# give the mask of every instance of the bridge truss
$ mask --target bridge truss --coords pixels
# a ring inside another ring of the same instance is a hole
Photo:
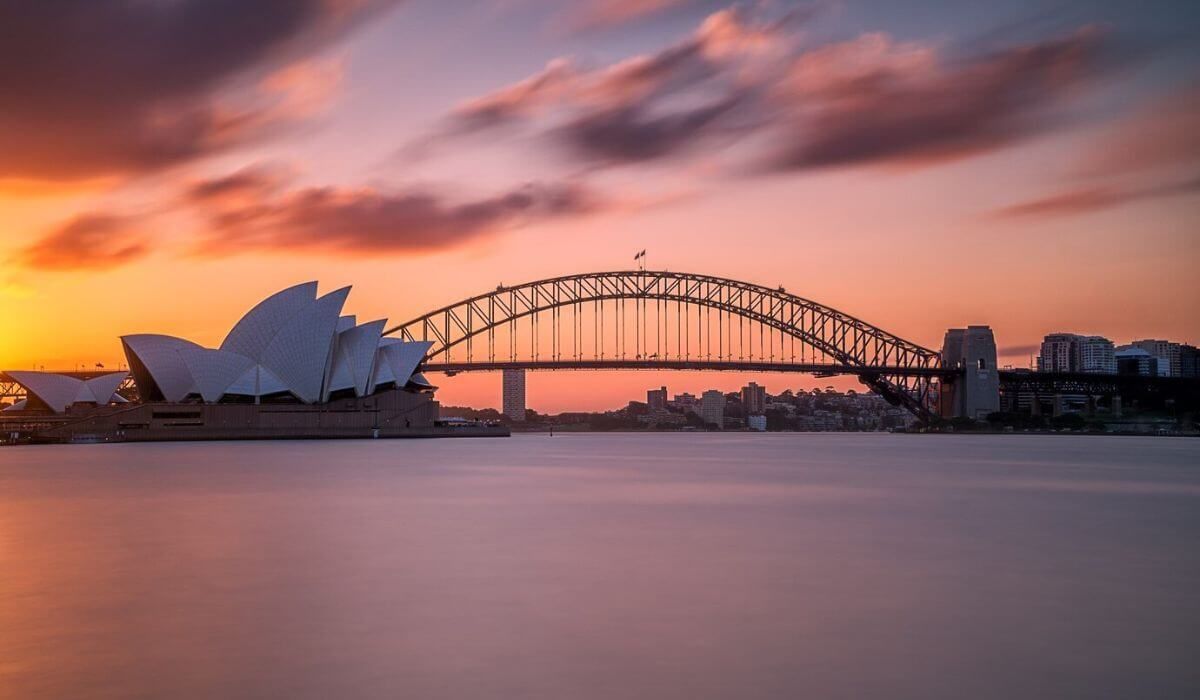
[[[941,355],[842,312],[776,288],[707,275],[661,271],[635,270],[571,275],[505,287],[446,306],[384,332],[404,339],[433,341],[422,370],[452,372],[506,369],[723,369],[749,371],[781,371],[853,375],[880,395],[929,422],[937,418],[937,382],[954,371],[941,368]]]

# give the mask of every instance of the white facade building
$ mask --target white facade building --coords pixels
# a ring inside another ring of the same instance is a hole
[[[121,339],[129,365],[144,401],[180,402],[191,399],[211,403],[239,398],[258,402],[267,397],[282,398],[310,404],[327,402],[335,394],[365,397],[388,385],[407,386],[432,343],[427,341],[409,342],[382,337],[386,319],[357,324],[355,317],[340,315],[351,287],[342,288],[317,298],[317,282],[309,282],[283,290],[263,300],[238,321],[218,349],[208,349],[185,339],[153,334],[124,335]]]
[[[1101,336],[1087,336],[1069,333],[1055,333],[1044,337],[1038,359],[1038,370],[1044,372],[1081,372],[1111,374],[1117,373],[1114,345],[1110,340]]]

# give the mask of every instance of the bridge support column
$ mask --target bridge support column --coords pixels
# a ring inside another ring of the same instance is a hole
[[[1112,397],[1111,404],[1111,410],[1113,417],[1121,417],[1123,408],[1121,395],[1117,394]]]
[[[502,413],[512,421],[521,422],[526,421],[526,406],[525,369],[504,369],[503,373],[502,388]]]
[[[942,353],[943,366],[960,369],[962,373],[951,382],[950,401],[943,401],[943,416],[967,418],[979,421],[985,420],[989,414],[1000,410],[999,374],[997,364],[997,351],[993,333],[989,326],[969,326],[964,329],[949,329],[945,335]]]

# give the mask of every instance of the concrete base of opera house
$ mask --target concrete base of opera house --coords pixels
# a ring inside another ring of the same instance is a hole
[[[0,429],[6,441],[28,443],[140,442],[220,440],[423,438],[450,437],[502,437],[510,435],[507,427],[481,424],[443,424],[438,421],[438,404],[430,394],[391,389],[368,397],[341,399],[318,405],[280,403],[246,404],[150,403],[102,408],[60,416],[26,417],[20,422],[6,419]]]

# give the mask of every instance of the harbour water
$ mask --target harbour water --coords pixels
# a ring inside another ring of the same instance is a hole
[[[1005,698],[1200,698],[1200,440],[1077,436],[945,436],[834,434],[521,435],[505,440],[338,441],[13,447],[0,450],[0,698]]]

